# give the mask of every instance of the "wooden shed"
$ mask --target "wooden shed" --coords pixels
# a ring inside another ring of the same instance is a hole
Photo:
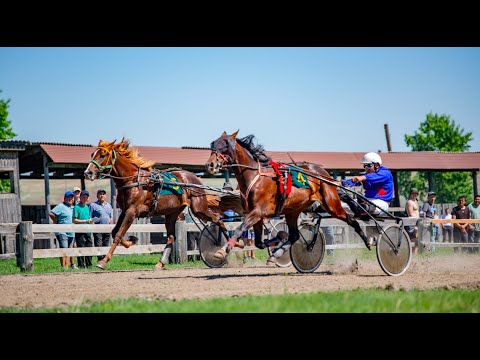
[[[19,153],[25,151],[25,141],[4,140],[0,142],[0,178],[5,185],[0,193],[0,223],[18,223],[22,221],[22,212],[20,195]],[[15,240],[14,235],[10,235],[0,234],[0,253],[9,253],[14,252]]]

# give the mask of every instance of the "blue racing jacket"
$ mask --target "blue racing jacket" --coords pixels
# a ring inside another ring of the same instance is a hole
[[[366,180],[358,183],[354,183],[351,179],[342,180],[342,186],[358,186],[363,185],[365,192],[365,197],[368,199],[380,199],[384,201],[389,202],[392,200],[394,191],[393,181],[393,177],[389,169],[381,165],[377,172],[364,174],[366,176]]]

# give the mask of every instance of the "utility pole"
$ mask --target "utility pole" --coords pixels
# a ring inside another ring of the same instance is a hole
[[[398,175],[397,171],[392,171],[393,180],[394,184],[394,188],[395,194],[392,205],[396,207],[400,206],[400,199],[398,180]],[[392,150],[390,138],[390,136],[388,124],[384,124],[385,136],[386,136],[387,148],[388,152],[391,152]]]

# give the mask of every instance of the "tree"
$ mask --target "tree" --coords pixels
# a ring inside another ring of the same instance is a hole
[[[11,122],[8,118],[9,112],[8,114],[8,110],[10,99],[5,100],[0,98],[0,140],[5,140],[10,139],[16,136],[11,127],[10,128]],[[10,180],[0,179],[0,193],[5,192],[10,192]],[[2,92],[0,89],[0,93]]]
[[[16,136],[18,134],[15,134],[10,126],[11,122],[8,118],[9,113],[8,110],[10,99],[4,100],[5,99],[0,99],[0,140],[3,140],[10,139]],[[1,94],[2,90],[0,90]]]
[[[449,115],[439,115],[430,113],[426,115],[426,120],[420,124],[419,130],[415,131],[414,135],[405,135],[404,138],[407,145],[412,148],[412,151],[434,151],[459,152],[468,151],[470,148],[469,142],[473,140],[472,132],[464,133],[464,130],[451,119]],[[460,195],[464,195],[468,198],[473,192],[473,181],[469,172],[436,172],[431,174],[438,203],[456,203],[457,199]],[[420,192],[420,196],[425,195],[428,184],[429,172],[419,172],[414,175],[410,173],[400,173],[399,180],[402,195],[408,198],[411,186],[418,188]]]

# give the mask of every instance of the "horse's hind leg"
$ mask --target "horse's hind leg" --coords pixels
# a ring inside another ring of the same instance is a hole
[[[355,232],[361,237],[365,244],[368,249],[371,250],[371,248],[367,237],[364,233],[356,219],[352,216],[346,213],[345,209],[342,207],[339,195],[334,186],[323,183],[320,190],[321,191],[322,199],[321,203],[324,209],[331,215],[336,218],[345,222],[349,225],[354,228]]]

